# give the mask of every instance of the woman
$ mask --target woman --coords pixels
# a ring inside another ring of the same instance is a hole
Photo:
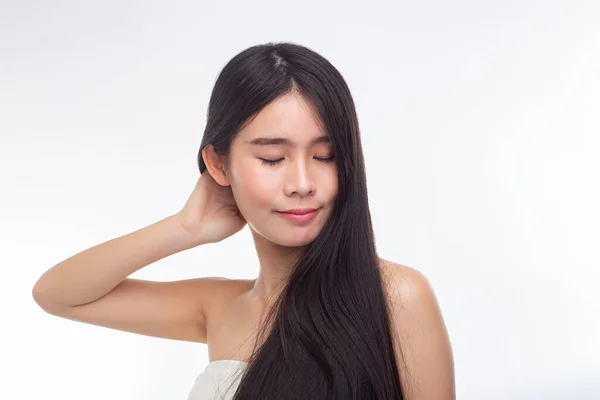
[[[310,49],[293,43],[272,43],[250,47],[229,60],[216,81],[208,107],[207,123],[198,157],[201,176],[182,210],[142,229],[85,250],[60,263],[43,274],[33,289],[34,298],[46,312],[74,320],[150,336],[207,343],[210,363],[196,381],[189,398],[194,400],[218,398],[249,399],[393,399],[428,400],[455,399],[453,357],[446,329],[433,291],[427,280],[418,270],[378,258],[368,204],[365,169],[355,105],[343,77],[326,59]],[[200,245],[219,242],[249,225],[261,267],[256,280],[233,280],[209,277],[169,282],[154,282],[128,278],[130,274],[164,257]]]

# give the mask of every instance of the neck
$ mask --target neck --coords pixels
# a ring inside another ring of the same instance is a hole
[[[287,282],[293,265],[297,258],[305,248],[301,247],[289,247],[281,246],[271,242],[255,232],[252,231],[260,267],[259,274],[252,289],[252,295],[256,300],[266,302],[270,299],[276,298]]]

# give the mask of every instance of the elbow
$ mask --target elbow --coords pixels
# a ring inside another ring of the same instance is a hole
[[[45,309],[45,301],[43,297],[44,292],[41,286],[38,281],[33,287],[31,293],[35,303],[43,309]]]
[[[43,285],[41,285],[39,279],[32,289],[31,293],[34,301],[41,309],[50,314],[54,314],[57,307],[49,298],[47,291],[44,289]]]

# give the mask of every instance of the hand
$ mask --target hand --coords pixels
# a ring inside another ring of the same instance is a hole
[[[184,229],[192,236],[192,240],[200,244],[209,243],[216,243],[240,231],[247,223],[241,214],[234,199],[231,187],[219,185],[206,170],[199,178],[194,189],[182,210],[175,215]]]

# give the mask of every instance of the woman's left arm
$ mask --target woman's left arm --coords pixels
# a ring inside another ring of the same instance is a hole
[[[453,354],[448,334],[439,305],[433,290],[427,278],[420,272],[413,268],[396,264],[391,270],[390,290],[395,346],[401,347],[401,352],[396,352],[397,363],[400,370],[400,376],[406,400],[456,400]]]

